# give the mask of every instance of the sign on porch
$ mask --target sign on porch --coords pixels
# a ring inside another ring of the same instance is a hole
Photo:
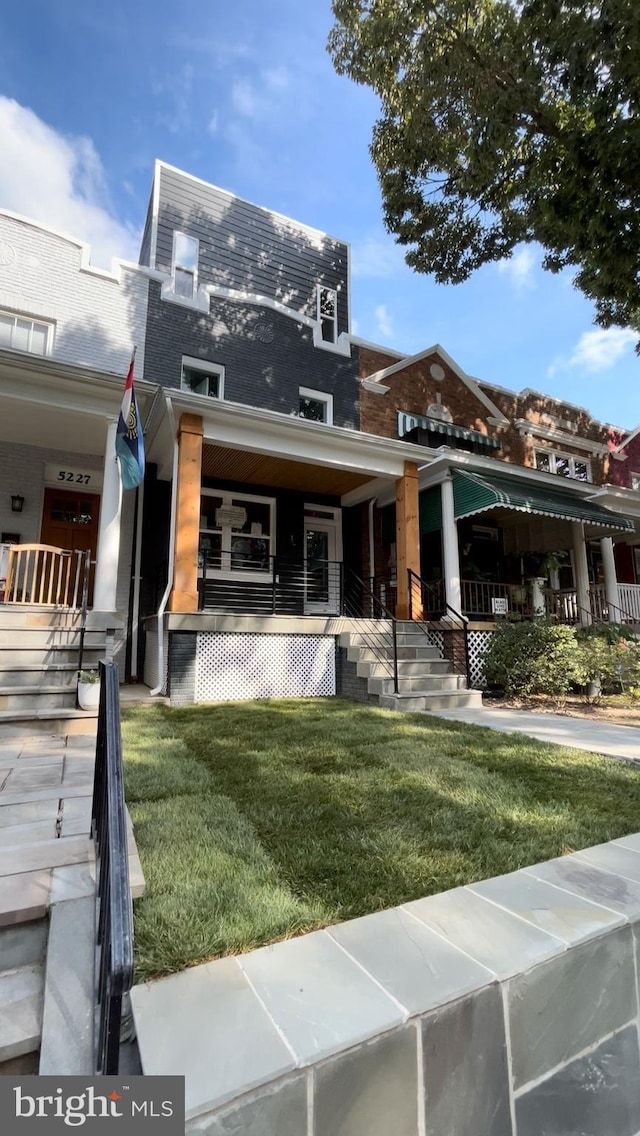
[[[216,509],[216,527],[221,528],[225,526],[229,526],[233,529],[242,529],[246,522],[247,518],[247,512],[245,508],[234,506],[227,506],[223,505]]]
[[[492,613],[495,615],[506,615],[508,612],[508,601],[506,597],[492,597]]]

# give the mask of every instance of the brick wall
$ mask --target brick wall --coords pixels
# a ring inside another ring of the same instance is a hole
[[[119,374],[125,373],[134,343],[138,348],[138,375],[143,373],[146,316],[147,277],[134,267],[119,266],[116,275],[91,268],[83,262],[83,245],[48,231],[33,223],[18,221],[0,213],[0,241],[3,251],[0,261],[0,308],[55,322],[54,359]]]

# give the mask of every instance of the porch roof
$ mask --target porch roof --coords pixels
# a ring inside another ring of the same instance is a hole
[[[562,520],[582,522],[591,528],[624,531],[633,531],[634,527],[632,521],[572,492],[568,488],[557,489],[528,480],[483,473],[454,471],[452,475],[454,494],[455,519],[466,518],[500,508]]]

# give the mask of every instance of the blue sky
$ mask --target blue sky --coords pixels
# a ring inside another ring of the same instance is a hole
[[[158,157],[249,199],[349,241],[352,246],[352,309],[357,335],[411,353],[438,341],[472,375],[514,389],[531,387],[584,406],[602,420],[633,428],[640,417],[637,393],[638,359],[632,334],[619,328],[606,332],[593,326],[593,307],[572,288],[570,276],[542,273],[539,249],[522,247],[510,262],[481,269],[466,285],[442,286],[411,272],[382,224],[379,191],[367,150],[378,104],[371,92],[335,75],[324,46],[332,18],[328,0],[181,0],[114,0],[108,5],[91,0],[24,0],[4,11],[0,55],[0,207],[12,209],[91,241],[97,263],[107,263],[111,253],[135,257],[150,190],[154,159]]]

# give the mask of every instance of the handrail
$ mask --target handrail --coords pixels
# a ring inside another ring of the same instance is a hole
[[[86,550],[84,564],[82,590],[81,618],[79,644],[78,651],[78,672],[82,671],[83,658],[84,652],[84,644],[87,621],[89,578],[91,563],[91,554],[90,550]]]
[[[465,678],[469,687],[470,683],[470,662],[468,636],[468,627],[469,619],[453,607],[445,598],[442,605],[445,612],[450,613],[453,618],[458,621],[459,627],[442,627],[442,621],[437,621],[442,632],[458,630],[463,632]],[[407,569],[408,579],[409,609],[409,617],[415,625],[420,627],[428,638],[433,632],[428,622],[414,617],[413,610],[413,586],[415,581],[419,585],[421,601],[423,587],[429,587],[429,582],[423,580],[413,569]]]
[[[15,544],[10,547],[8,559],[4,603],[24,605],[77,608],[82,552],[34,543],[30,544]],[[73,565],[74,556],[76,560],[75,571]]]
[[[95,1046],[95,1063],[97,1075],[113,1075],[118,1073],[122,1003],[122,998],[131,988],[133,976],[133,921],[127,846],[127,831],[124,795],[118,677],[117,664],[100,662],[100,694],[91,829],[95,847],[98,920],[96,941],[95,1000],[97,1023]]]
[[[391,649],[392,653],[391,666],[395,694],[399,693],[397,626],[397,620],[395,616],[374,593],[367,586],[360,576],[350,566],[345,566],[345,576],[343,590],[343,611],[345,615],[354,614],[357,618],[361,618],[364,611],[364,603],[359,611],[354,611],[349,596],[348,582],[354,582],[361,592],[362,599],[367,598],[370,602],[372,612],[379,612],[378,618],[383,618],[391,621]],[[369,633],[360,629],[358,633],[365,640],[365,644],[378,656],[378,661],[388,666],[390,660],[381,652],[379,636],[374,636],[369,643],[368,639]]]

